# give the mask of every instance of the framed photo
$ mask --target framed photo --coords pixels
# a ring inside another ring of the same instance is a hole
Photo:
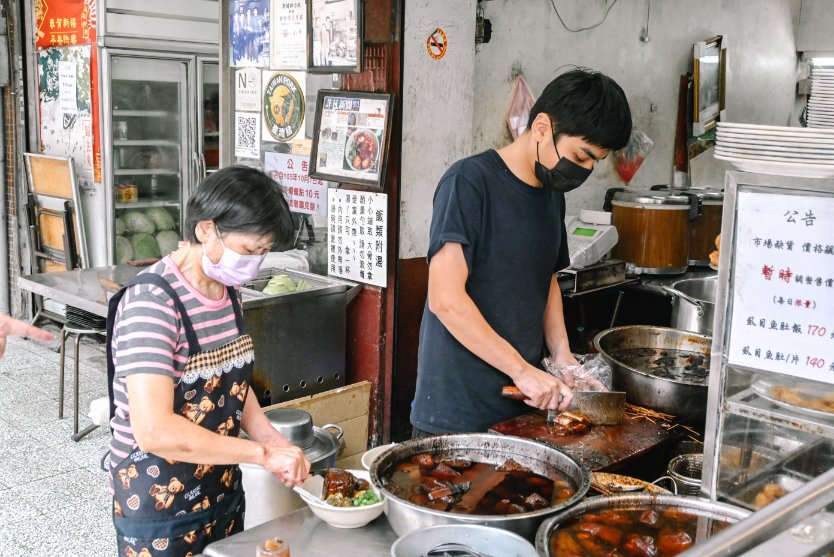
[[[363,2],[359,0],[309,0],[308,7],[308,71],[315,73],[357,73],[361,72],[363,25]]]
[[[393,94],[385,94],[334,90],[319,90],[317,100],[313,142],[310,165],[310,176],[319,179],[365,185],[380,189],[384,186],[393,106]]]
[[[270,44],[270,0],[231,0],[229,14],[229,24],[230,66],[235,67],[261,67],[265,68],[269,66]]]
[[[693,50],[693,136],[698,136],[715,127],[717,122],[723,117],[726,99],[725,94],[727,58],[727,47],[725,38],[721,36],[716,36],[695,44]]]

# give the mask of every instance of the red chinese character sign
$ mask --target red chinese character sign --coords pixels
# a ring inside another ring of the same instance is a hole
[[[266,151],[264,155],[264,171],[280,184],[292,212],[321,216],[327,216],[327,182],[309,177],[309,157],[300,155],[294,155]]]
[[[387,195],[383,194],[336,189],[330,188],[328,192],[328,275],[335,276],[383,287],[387,286]]]
[[[54,47],[67,47],[85,45],[92,45],[84,73],[89,75],[89,79],[83,84],[91,90],[81,93],[90,98],[91,127],[92,139],[91,165],[92,180],[98,183],[102,183],[101,143],[100,139],[99,106],[96,36],[96,0],[34,0],[34,18],[36,47],[39,51]],[[44,151],[59,155],[74,156],[71,152]],[[50,122],[45,122],[41,113],[41,127],[52,126]],[[77,165],[88,165],[86,160],[82,161],[74,158]],[[62,133],[61,129],[55,129],[52,133]],[[40,96],[44,94],[41,87]]]
[[[735,251],[732,323],[728,363],[834,384],[834,198],[739,192]]]

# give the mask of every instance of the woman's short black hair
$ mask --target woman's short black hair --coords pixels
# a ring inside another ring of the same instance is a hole
[[[196,236],[195,227],[201,221],[213,221],[220,232],[235,232],[252,234],[271,237],[277,247],[287,247],[291,242],[293,230],[292,220],[288,204],[282,193],[280,186],[269,176],[258,169],[237,165],[224,168],[207,176],[189,198],[186,209],[186,222],[185,238],[190,242],[196,244],[200,243]]]
[[[628,143],[632,127],[631,113],[625,94],[620,86],[611,78],[601,73],[584,68],[577,68],[562,74],[549,83],[531,110],[528,122],[528,130],[538,114],[544,112],[552,119],[555,136],[564,134],[583,138],[590,143],[612,150],[620,149]]]

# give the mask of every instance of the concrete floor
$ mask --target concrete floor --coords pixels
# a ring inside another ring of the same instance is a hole
[[[106,473],[98,466],[109,442],[109,428],[99,428],[78,442],[72,442],[72,351],[68,353],[64,419],[58,420],[58,389],[59,355],[48,345],[14,338],[9,340],[5,356],[0,363],[0,532],[0,557],[113,557],[117,552],[111,516],[111,501]],[[107,395],[104,344],[82,344],[80,376],[80,429],[92,423],[87,416],[91,400]]]

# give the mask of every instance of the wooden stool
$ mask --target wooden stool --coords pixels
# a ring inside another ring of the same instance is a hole
[[[72,439],[76,442],[99,426],[94,424],[79,432],[78,426],[79,402],[79,362],[80,356],[79,351],[81,338],[86,335],[106,335],[106,330],[102,328],[96,328],[74,322],[68,319],[62,330],[60,345],[59,401],[59,420],[64,418],[64,393],[66,340],[71,335],[75,335],[75,344],[73,379],[74,404],[73,417],[73,434]]]

